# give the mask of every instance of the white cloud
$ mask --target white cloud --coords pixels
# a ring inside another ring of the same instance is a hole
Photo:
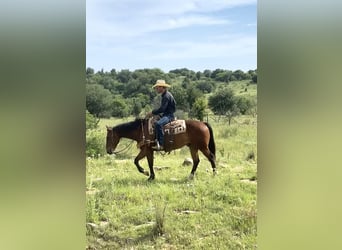
[[[115,64],[107,67],[118,68],[122,60],[133,64],[138,61],[145,67],[152,65],[159,66],[161,61],[166,64],[170,61],[174,62],[207,58],[213,59],[217,58],[239,60],[243,57],[256,58],[256,34],[240,34],[244,30],[234,31],[234,25],[242,20],[230,20],[228,15],[222,15],[224,10],[242,5],[255,4],[257,0],[214,0],[210,1],[198,0],[162,0],[158,1],[154,0],[87,0],[87,66],[102,65],[106,69],[105,61]],[[177,30],[190,27],[201,28],[201,39],[191,37],[191,31],[178,36]],[[256,24],[251,21],[246,24],[248,32],[254,31]],[[218,31],[214,37],[212,30],[218,27]],[[169,31],[173,32],[164,32],[162,36],[158,32]],[[210,36],[205,31],[211,31]]]
[[[197,0],[175,0],[171,1],[167,0],[158,1],[154,0],[150,0],[140,1],[141,0],[111,1],[108,0],[92,1],[87,0],[87,38],[98,37],[107,37],[111,38],[118,37],[129,37],[138,36],[149,32],[160,31],[171,29],[187,27],[197,25],[214,25],[231,23],[231,21],[211,15],[211,12],[234,7],[241,5],[252,4],[257,0],[215,0],[211,1]]]

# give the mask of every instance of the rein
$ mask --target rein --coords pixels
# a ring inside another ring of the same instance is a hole
[[[118,154],[124,151],[129,149],[130,146],[131,148],[133,141],[134,143],[133,139],[126,147],[120,150],[112,152],[114,153],[112,154]]]
[[[142,136],[142,141],[145,142],[145,137],[143,124],[143,120],[141,120]]]
[[[131,148],[133,141],[134,143],[134,140],[130,140],[132,141],[124,148],[120,150],[112,152],[114,153],[112,154],[118,154],[123,152],[129,149],[130,146]],[[142,141],[145,142],[145,136],[144,131],[143,120],[141,121],[142,135]],[[113,137],[112,138],[113,140]]]

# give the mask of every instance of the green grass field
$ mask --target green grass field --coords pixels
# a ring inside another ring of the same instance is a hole
[[[146,181],[148,177],[138,172],[133,162],[138,150],[134,144],[125,152],[119,156],[107,155],[87,158],[86,165],[87,176],[86,183],[87,208],[86,206],[87,249],[257,249],[257,208],[256,199],[257,187],[256,183],[257,169],[257,132],[256,117],[248,116],[235,117],[230,127],[222,118],[219,123],[209,119],[214,131],[217,153],[217,175],[213,176],[209,161],[200,153],[200,161],[194,180],[187,180],[191,170],[191,166],[182,166],[184,159],[190,157],[190,153],[187,147],[172,152],[168,155],[155,154],[155,169],[156,179],[151,182]],[[106,125],[112,125],[133,120],[131,119],[113,119],[101,120],[99,128],[105,146]],[[128,145],[129,140],[123,138],[116,149],[121,149]],[[148,170],[147,160],[143,159],[140,164]]]

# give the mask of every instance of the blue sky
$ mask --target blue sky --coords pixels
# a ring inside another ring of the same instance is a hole
[[[86,40],[87,44],[86,55],[86,66],[92,68],[96,71],[103,69],[106,71],[127,69],[132,70],[148,68],[159,68],[165,72],[175,69],[186,68],[196,71],[220,69],[235,70],[240,69],[244,71],[257,69],[257,0],[251,0],[142,0],[86,0],[86,19],[87,31]]]

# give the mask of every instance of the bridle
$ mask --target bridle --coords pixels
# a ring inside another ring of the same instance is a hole
[[[117,155],[118,154],[123,152],[129,149],[130,146],[131,148],[133,141],[134,143],[133,139],[129,144],[124,147],[123,149],[112,152],[112,153]],[[111,137],[112,143],[114,146],[114,135],[113,133]]]
[[[120,150],[114,151],[113,154],[118,154],[123,152],[127,150],[129,150],[129,149],[132,145],[134,141],[135,140],[131,140],[131,142],[122,149]],[[144,123],[143,125],[144,121],[145,120],[141,120],[142,137],[142,141],[145,142]],[[114,133],[113,133],[110,139],[111,139],[112,144],[114,145]]]

